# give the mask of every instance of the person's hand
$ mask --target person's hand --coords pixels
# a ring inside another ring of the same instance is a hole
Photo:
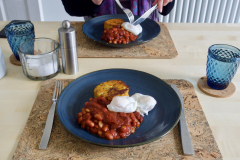
[[[163,6],[166,6],[168,3],[174,1],[172,0],[155,0],[153,4],[153,5],[158,4],[158,8],[159,12],[162,12]]]
[[[103,0],[92,0],[93,3],[97,5],[100,5],[101,4]]]

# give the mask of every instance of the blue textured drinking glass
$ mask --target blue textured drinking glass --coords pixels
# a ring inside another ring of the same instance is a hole
[[[21,22],[16,22],[10,23],[7,25],[6,25],[4,29],[5,31],[8,42],[17,60],[20,60],[18,53],[18,48],[20,44],[28,40],[33,39],[35,38],[34,27],[34,26],[31,22],[23,21]]]
[[[240,58],[240,50],[237,48],[233,46],[224,44],[216,44],[209,47],[207,59],[207,82],[208,86],[214,89],[218,90],[222,90],[228,87],[229,84],[232,80],[239,66]]]

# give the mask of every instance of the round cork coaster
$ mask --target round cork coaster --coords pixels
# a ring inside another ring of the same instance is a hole
[[[18,66],[21,66],[21,61],[17,60],[15,56],[14,55],[13,53],[9,58],[10,62],[11,63]]]
[[[234,84],[231,81],[230,83],[226,89],[220,90],[216,90],[209,87],[207,83],[207,77],[205,76],[206,77],[201,77],[198,82],[198,88],[203,92],[211,96],[215,97],[219,97],[223,98],[231,96],[235,92],[236,88]]]

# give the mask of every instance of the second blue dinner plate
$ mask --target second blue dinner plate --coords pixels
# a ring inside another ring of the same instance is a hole
[[[154,21],[150,19],[147,19],[140,24],[141,25],[143,30],[142,33],[139,34],[137,39],[134,41],[127,44],[117,44],[109,43],[103,40],[101,40],[101,37],[103,33],[104,29],[104,22],[110,19],[115,19],[120,18],[127,22],[128,22],[128,19],[126,15],[124,14],[113,14],[109,15],[105,15],[94,18],[88,21],[84,24],[82,29],[84,34],[91,39],[102,44],[107,46],[123,48],[124,47],[129,47],[133,46],[140,45],[147,42],[158,36],[161,30],[160,26]],[[136,21],[138,17],[139,19],[139,16],[134,16]]]
[[[156,140],[165,135],[175,127],[179,120],[182,106],[181,105],[180,100],[174,90],[167,84],[159,78],[147,73],[135,70],[123,69],[108,69],[93,72],[82,76],[72,82],[64,89],[59,98],[57,104],[57,114],[60,121],[64,128],[76,137],[81,139],[87,142],[99,145],[107,146],[112,147],[124,147],[135,146],[145,144]],[[89,100],[89,98],[94,98],[94,88],[101,83],[110,80],[120,80],[126,83],[129,87],[129,97],[136,93],[139,93],[152,96],[156,99],[157,103],[153,110],[143,117],[143,121],[140,126],[135,133],[123,139],[111,140],[103,139],[98,136],[91,133],[85,129],[82,129],[78,122],[77,115]]]

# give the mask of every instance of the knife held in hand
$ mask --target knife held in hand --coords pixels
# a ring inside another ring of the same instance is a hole
[[[191,140],[190,135],[187,124],[186,119],[184,113],[184,102],[183,97],[179,90],[176,86],[177,85],[171,84],[171,86],[177,94],[181,102],[182,106],[182,111],[179,122],[180,124],[180,130],[182,146],[184,155],[193,155],[194,153]]]
[[[154,10],[158,8],[157,4],[155,5],[147,11],[140,17],[134,22],[133,21],[133,25],[135,25],[135,26],[139,24],[145,20],[145,19],[149,17],[149,16]]]

